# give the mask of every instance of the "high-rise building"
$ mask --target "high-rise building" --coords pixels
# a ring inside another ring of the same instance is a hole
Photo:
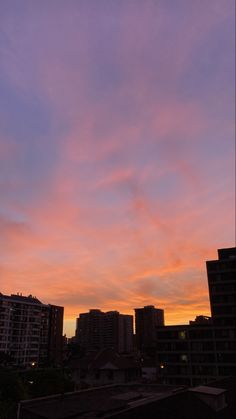
[[[39,365],[51,363],[57,363],[61,362],[62,348],[63,308],[44,304],[35,297],[31,295],[27,296],[17,295],[12,294],[11,296],[0,294],[0,352],[8,355],[15,365],[29,366],[30,365]]]
[[[133,331],[133,316],[130,315],[120,314],[118,319],[119,329],[118,349],[117,353],[129,353],[133,351],[133,340],[134,336]]]
[[[214,325],[217,326],[223,326],[227,328],[232,327],[236,328],[236,246],[235,248],[219,249],[218,252],[218,260],[208,261],[206,262],[207,270],[209,291],[211,311]]]
[[[119,312],[115,311],[105,312],[103,317],[104,337],[104,346],[108,348],[113,348],[116,352],[121,353],[130,353],[133,349],[133,316],[129,315],[120,314]]]
[[[97,309],[93,309],[86,313],[81,313],[76,322],[76,337],[77,341],[81,347],[88,351],[93,350],[98,350],[104,348],[111,348],[120,353],[128,353],[132,351],[133,347],[133,316],[121,314],[117,311],[103,312]]]
[[[103,327],[103,314],[104,314],[101,310],[97,309],[92,309],[87,313],[81,313],[76,320],[76,339],[80,346],[81,347],[87,350],[99,350],[103,345],[103,337],[102,333]]]
[[[157,328],[157,337],[156,356],[158,371],[160,379],[169,384],[180,384],[195,385],[209,382],[218,378],[225,378],[229,376],[236,376],[236,267],[236,248],[218,249],[218,260],[206,261],[211,311],[212,317],[198,316],[195,322],[190,322],[190,325],[166,326]]]
[[[49,305],[48,314],[49,314],[48,343],[48,358],[50,364],[59,364],[62,362],[63,350],[63,322],[64,308],[59,306]]]
[[[218,260],[206,261],[210,301],[210,302],[214,331],[214,338],[217,361],[218,376],[223,376],[236,375],[236,247],[231,248],[221,249],[218,250]]]
[[[149,305],[142,308],[135,308],[135,317],[136,339],[136,345],[139,350],[144,351],[155,347],[156,343],[156,328],[159,326],[164,326],[164,310],[156,308],[152,305]]]

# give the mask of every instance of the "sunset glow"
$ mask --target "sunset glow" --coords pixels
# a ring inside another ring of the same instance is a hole
[[[0,291],[6,294],[17,293],[36,295],[42,302],[65,306],[65,334],[74,335],[75,319],[81,312],[94,308],[132,314],[135,307],[151,304],[164,309],[167,324],[185,323],[199,314],[209,315],[209,308],[205,261],[217,257],[217,248],[235,246],[235,203],[234,40],[234,0],[134,0],[102,0],[68,1],[60,0],[20,1],[1,1],[0,8],[0,212]]]

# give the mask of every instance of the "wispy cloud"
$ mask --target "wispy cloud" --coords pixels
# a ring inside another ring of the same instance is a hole
[[[1,195],[0,222],[1,268],[0,279],[3,292],[9,293],[18,291],[35,294],[44,301],[64,305],[69,333],[73,331],[72,320],[80,311],[95,307],[131,312],[135,306],[152,303],[165,308],[168,322],[185,322],[196,315],[209,312],[204,260],[215,257],[216,248],[233,245],[234,195],[234,116],[233,109],[234,59],[233,36],[234,30],[233,1],[207,0],[202,3],[179,0],[178,7],[168,1],[103,1],[73,2],[67,5],[60,1],[41,1],[39,5],[26,0],[20,4],[1,4],[0,78],[0,127]]]

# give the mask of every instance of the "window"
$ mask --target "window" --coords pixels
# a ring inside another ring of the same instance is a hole
[[[186,331],[180,331],[178,334],[179,339],[186,339],[187,335]]]

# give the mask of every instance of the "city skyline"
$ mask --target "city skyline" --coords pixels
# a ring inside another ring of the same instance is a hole
[[[134,308],[152,304],[165,310],[166,324],[187,323],[198,315],[210,313],[205,261],[217,259],[216,249],[235,246],[235,172],[234,57],[235,5],[233,0],[175,1],[102,1],[71,2],[43,0],[39,3],[25,0],[19,2],[2,1],[0,7],[0,195],[0,291],[4,294],[17,293],[36,295],[40,300],[65,307],[65,331],[69,336],[74,334],[76,317],[89,309],[100,308],[105,311],[116,309],[129,315]]]
[[[132,318],[132,323],[134,330],[134,334],[136,334],[136,320],[137,312],[142,312],[147,310],[148,315],[150,315],[150,311],[160,313],[156,316],[161,316],[162,320],[159,319],[158,322],[165,324],[164,317],[165,317],[164,310],[161,306],[156,307],[150,304],[148,304],[138,308],[138,307],[127,310],[129,314],[125,313],[120,313],[115,306],[106,312],[106,313],[102,311],[100,307],[95,307],[88,309],[88,313],[77,313],[75,318],[72,321],[71,327],[69,330],[69,338],[71,337],[75,338],[77,334],[78,320],[82,314],[82,316],[86,316],[90,313],[101,314],[101,315],[118,314],[119,316],[130,317]],[[46,305],[36,297],[38,296],[32,296],[32,294],[26,295],[25,296],[21,293],[12,293],[8,296],[3,294],[0,291],[0,297],[14,300],[14,298],[21,300],[33,300],[43,305]],[[173,326],[183,325],[187,325],[195,322],[199,318],[204,318],[211,319],[211,317],[207,315],[203,314],[196,313],[192,313],[192,318],[186,319],[181,322],[175,322]],[[218,256],[220,252],[229,252],[236,248],[232,247],[233,248],[218,249]],[[206,261],[206,269],[208,264],[217,262],[216,258],[212,261]],[[65,320],[63,316],[63,332],[66,336],[66,330],[64,322]],[[210,307],[209,293],[208,296],[208,303]],[[166,326],[171,325],[171,322],[167,322]],[[64,307],[57,307],[59,308],[64,311]],[[147,323],[151,323],[149,318]],[[193,321],[194,316],[195,320]]]

